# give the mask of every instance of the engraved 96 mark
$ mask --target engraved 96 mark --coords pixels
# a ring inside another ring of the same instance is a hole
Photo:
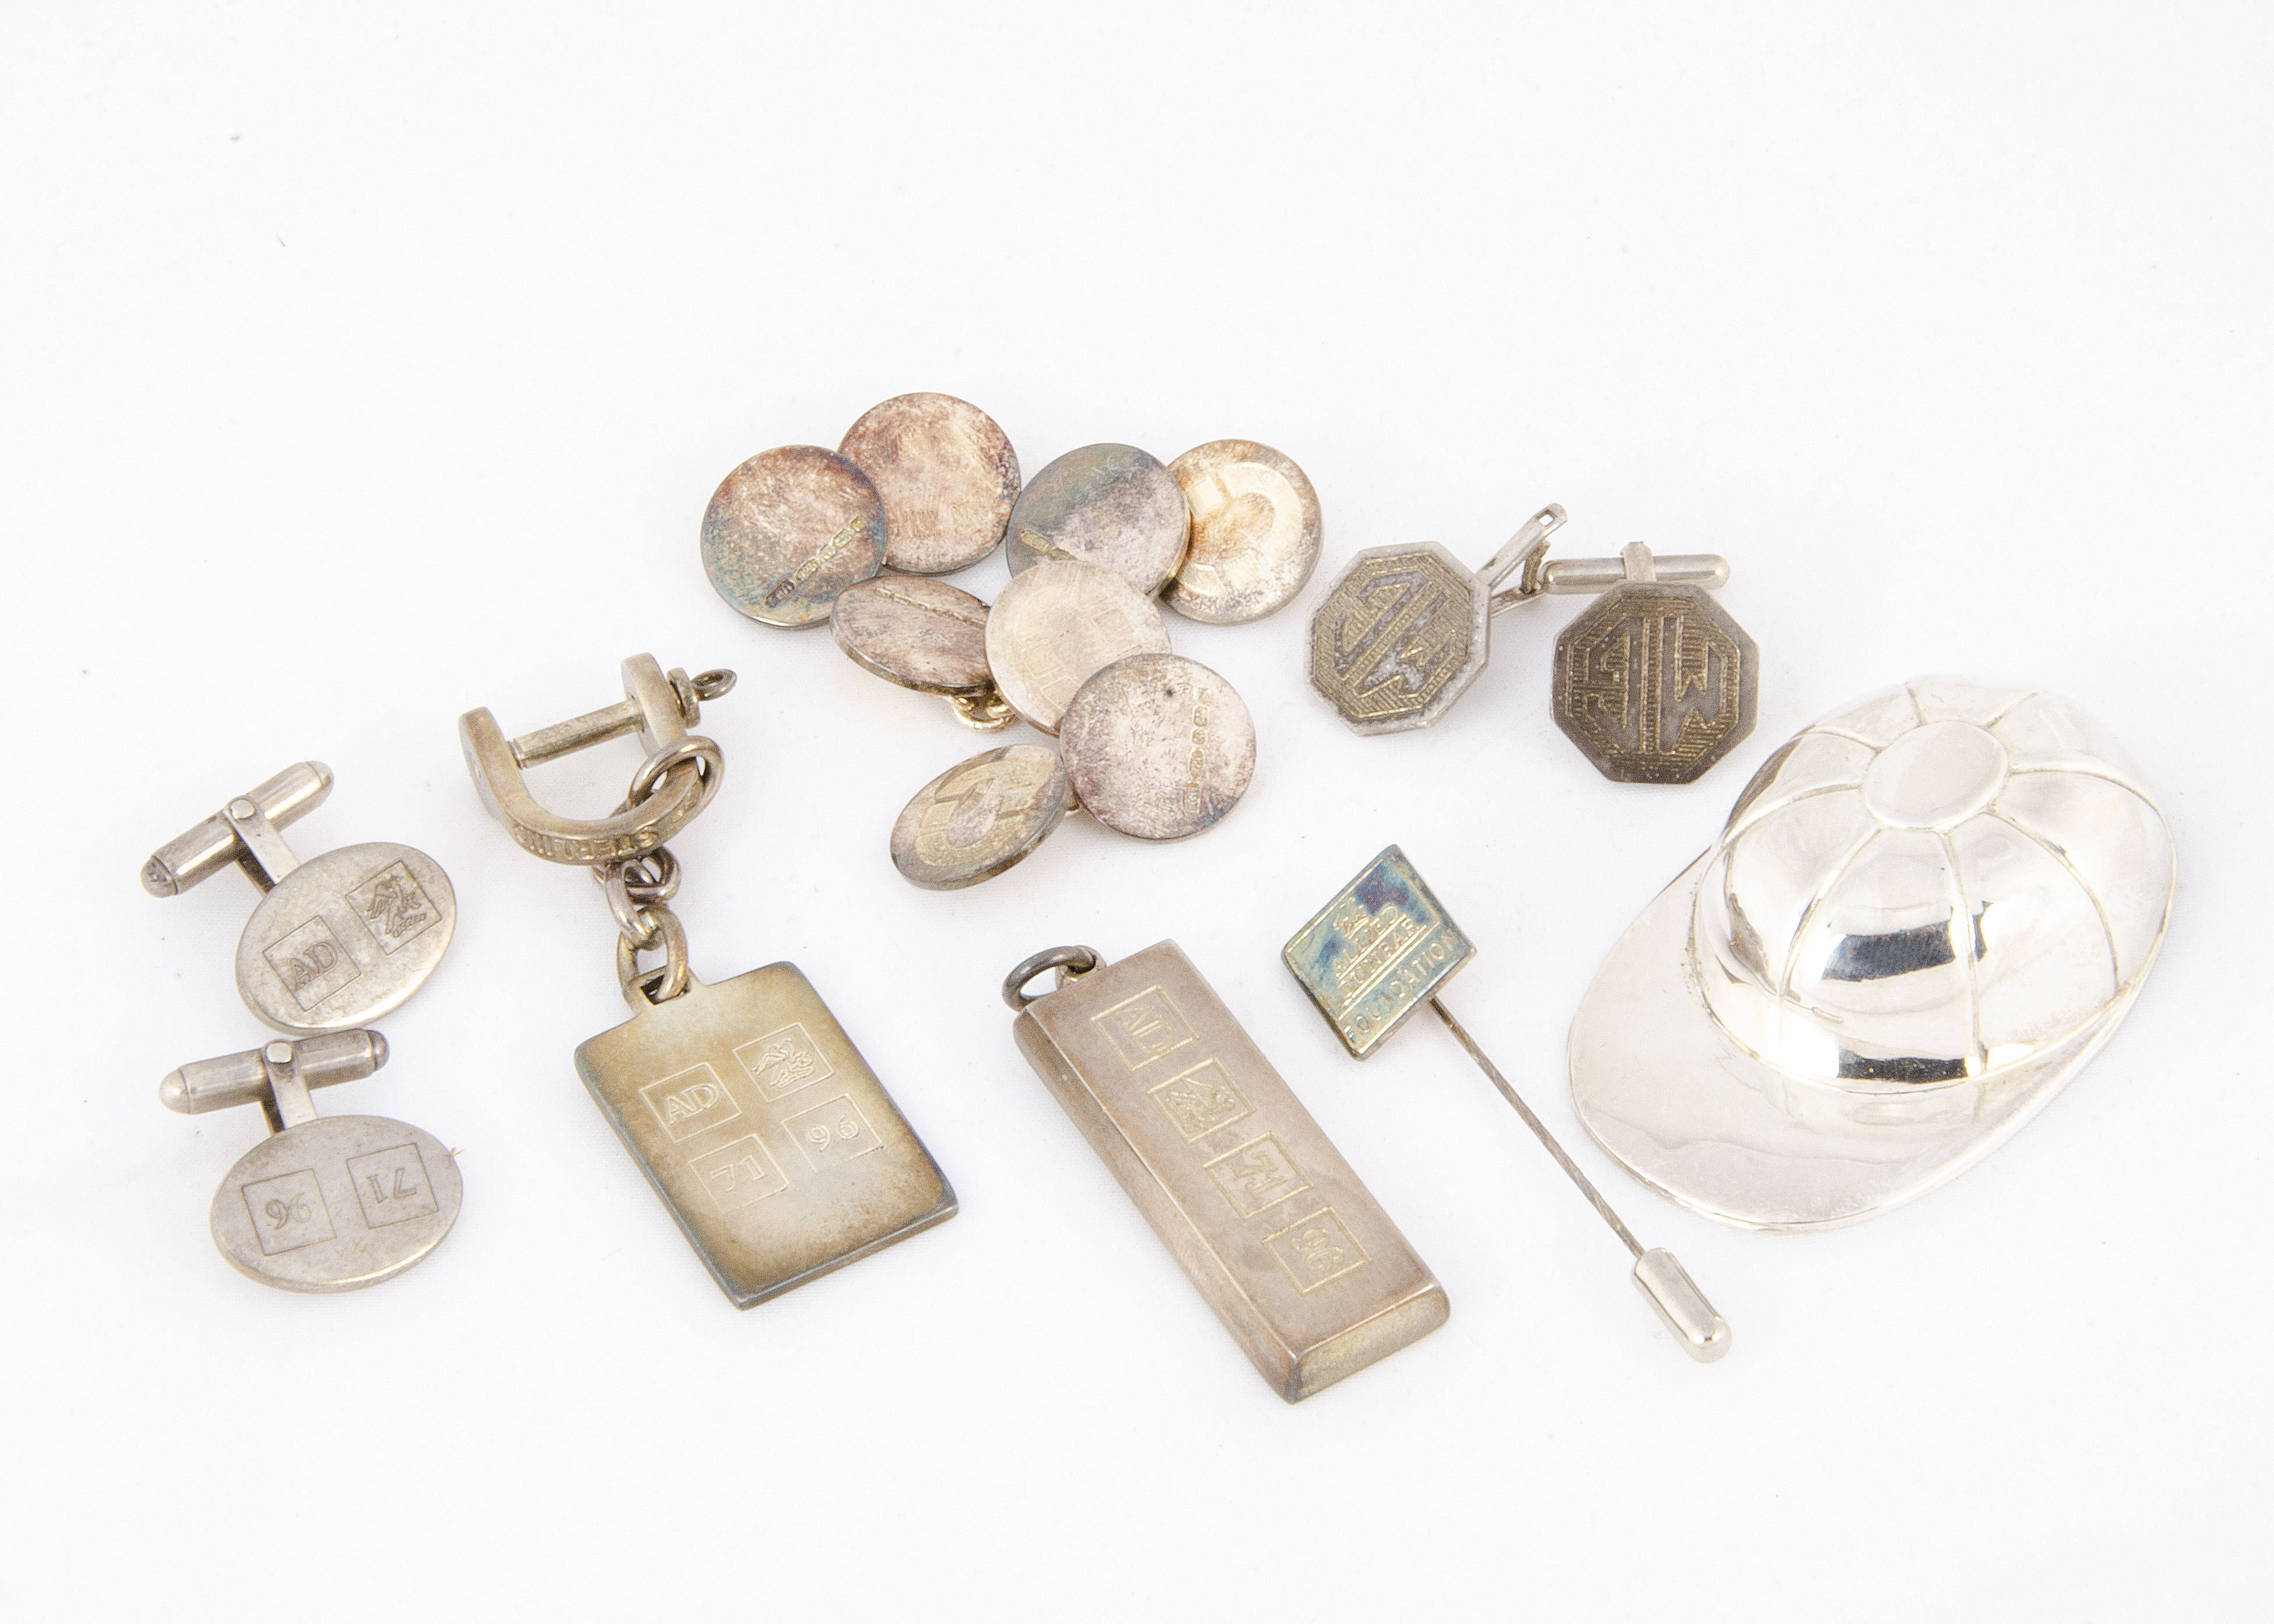
[[[312,1212],[305,1198],[296,1196],[290,1201],[272,1198],[265,1203],[264,1212],[274,1229],[281,1229],[291,1222],[307,1223],[312,1220]]]

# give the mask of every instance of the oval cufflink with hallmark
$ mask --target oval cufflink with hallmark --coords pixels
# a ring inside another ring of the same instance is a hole
[[[410,1267],[439,1246],[458,1214],[462,1187],[452,1154],[423,1131],[386,1117],[318,1117],[308,1090],[373,1075],[388,1059],[387,1041],[365,1024],[401,1005],[435,970],[455,929],[455,894],[440,867],[418,850],[388,842],[350,846],[301,864],[278,832],[327,799],[333,775],[321,763],[300,762],[275,775],[156,852],[141,868],[144,889],[158,897],[177,895],[235,863],[263,893],[236,950],[236,979],[245,1005],[264,1022],[298,1039],[180,1067],[161,1084],[162,1102],[188,1115],[258,1103],[272,1134],[235,1165],[213,1199],[210,1221],[215,1244],[241,1274],[287,1290],[334,1293],[374,1284]]]
[[[410,846],[380,841],[338,848],[302,864],[278,832],[323,802],[333,786],[331,771],[318,762],[300,762],[275,775],[154,853],[141,870],[144,889],[155,897],[176,896],[234,863],[263,893],[240,938],[236,955],[237,989],[250,1011],[275,1030],[299,1036],[364,1026],[400,1006],[434,972],[456,927],[455,897],[447,876],[433,859]]]
[[[1432,726],[1473,683],[1488,661],[1491,619],[1547,595],[1603,594],[1558,637],[1550,705],[1559,726],[1607,777],[1623,782],[1690,783],[1750,733],[1758,705],[1758,652],[1750,637],[1707,594],[1728,581],[1728,562],[1717,554],[1654,554],[1637,543],[1615,559],[1547,560],[1547,538],[1567,521],[1564,508],[1549,503],[1480,570],[1470,572],[1435,542],[1364,550],[1335,581],[1312,617],[1308,680],[1352,730],[1366,736]]]
[[[377,1031],[349,1030],[291,1041],[274,1041],[258,1049],[190,1064],[169,1074],[160,1086],[162,1103],[189,1115],[257,1103],[269,1124],[270,1136],[237,1162],[215,1194],[209,1222],[214,1242],[230,1264],[250,1278],[285,1289],[318,1294],[357,1289],[391,1278],[425,1259],[446,1237],[461,1210],[462,1183],[452,1152],[414,1125],[372,1116],[319,1116],[310,1101],[310,1089],[370,1077],[386,1063],[388,1045]]]

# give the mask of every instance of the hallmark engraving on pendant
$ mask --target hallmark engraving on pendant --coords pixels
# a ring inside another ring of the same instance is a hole
[[[303,1011],[307,1011],[358,977],[361,972],[327,924],[320,918],[310,918],[265,949],[262,955]]]
[[[1758,701],[1758,651],[1751,637],[1701,587],[1630,583],[1617,588],[1576,619],[1558,638],[1554,659],[1552,710],[1557,725],[1606,776],[1620,782],[1692,783],[1751,733]]]
[[[789,1182],[759,1139],[753,1134],[689,1161],[688,1164],[722,1214],[727,1214],[787,1188]]]
[[[438,1211],[438,1206],[418,1145],[408,1142],[390,1148],[347,1159],[346,1165],[368,1229],[374,1229]]]
[[[840,1095],[824,1103],[785,1118],[782,1126],[794,1137],[814,1172],[823,1172],[880,1147],[881,1141],[848,1095]]]
[[[397,860],[346,894],[349,904],[373,935],[383,953],[391,954],[435,923],[440,915],[403,862]]]
[[[734,1119],[742,1114],[740,1106],[707,1062],[702,1063],[643,1087],[638,1094],[672,1140],[681,1141]]]
[[[1247,1219],[1312,1186],[1275,1137],[1267,1134],[1205,1163],[1206,1169],[1240,1218]]]
[[[735,1049],[734,1056],[758,1086],[764,1098],[771,1102],[834,1076],[834,1071],[822,1056],[802,1025],[795,1023]]]
[[[1133,1071],[1193,1040],[1192,1028],[1161,989],[1156,986],[1091,1019],[1127,1067]]]
[[[1188,1144],[1249,1115],[1252,1108],[1235,1088],[1221,1061],[1211,1058],[1186,1072],[1155,1086],[1148,1093]]]
[[[1265,1238],[1265,1244],[1299,1291],[1306,1294],[1365,1265],[1370,1260],[1331,1207],[1324,1207]]]
[[[335,1229],[312,1169],[301,1169],[243,1185],[241,1192],[263,1255],[273,1256],[335,1237]]]

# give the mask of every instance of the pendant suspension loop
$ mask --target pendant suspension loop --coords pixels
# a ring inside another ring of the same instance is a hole
[[[624,997],[635,1009],[665,1003],[685,993],[689,985],[688,944],[683,926],[668,906],[659,904],[639,911],[635,921],[652,931],[655,940],[651,944],[639,942],[629,934],[620,934],[615,945],[616,972]],[[665,956],[664,964],[643,970],[637,962],[640,952],[659,946]]]
[[[636,809],[655,797],[666,776],[679,774],[682,768],[696,774],[698,788],[694,806],[682,816],[681,823],[690,820],[706,808],[723,783],[724,753],[713,740],[699,735],[688,735],[649,756],[634,773],[622,809]],[[681,780],[674,776],[672,780],[674,785]]]
[[[1062,989],[1067,982],[1099,968],[1104,961],[1094,948],[1079,945],[1064,945],[1039,952],[1020,962],[1005,979],[1001,991],[1005,1004],[1014,1011],[1021,1011],[1036,998],[1024,991],[1028,984],[1045,970],[1057,969],[1056,989]]]
[[[636,911],[674,900],[681,886],[681,872],[678,861],[666,846],[659,846],[641,856],[594,865],[591,871],[595,881],[603,890],[620,929],[629,930],[626,922]]]

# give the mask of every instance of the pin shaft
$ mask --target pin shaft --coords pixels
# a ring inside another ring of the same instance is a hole
[[[1585,1198],[1639,1261],[1646,1252],[1596,1189],[1510,1083],[1439,998],[1432,997],[1429,1004],[1454,1036],[1508,1101]]]

